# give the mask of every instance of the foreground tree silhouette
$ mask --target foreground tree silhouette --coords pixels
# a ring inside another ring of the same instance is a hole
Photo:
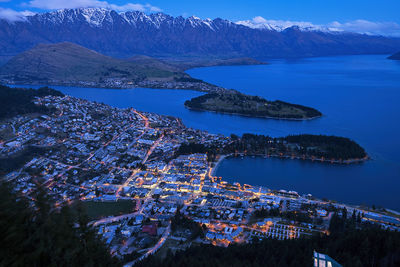
[[[120,262],[111,256],[107,248],[92,229],[87,226],[87,217],[82,208],[65,206],[60,209],[55,209],[44,192],[39,188],[35,194],[35,204],[33,207],[27,200],[20,198],[12,192],[10,186],[5,184],[0,184],[0,238],[2,241],[0,245],[0,266],[119,266]]]

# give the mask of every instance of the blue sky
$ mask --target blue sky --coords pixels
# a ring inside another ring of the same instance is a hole
[[[341,27],[346,27],[357,31],[357,27],[365,28],[379,28],[383,31],[398,31],[400,37],[400,0],[204,0],[198,1],[184,0],[150,0],[143,2],[133,0],[129,1],[115,0],[0,0],[0,17],[12,16],[13,12],[31,11],[36,12],[43,12],[55,9],[94,6],[112,8],[118,11],[137,10],[148,12],[161,11],[174,16],[188,16],[195,15],[201,18],[215,18],[220,17],[234,21],[252,20],[253,18],[260,17],[267,21],[271,20],[305,22],[310,22],[317,25],[331,25],[335,22],[340,23]]]

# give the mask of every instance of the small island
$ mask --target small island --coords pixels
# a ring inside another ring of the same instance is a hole
[[[289,119],[300,120],[313,119],[322,116],[322,113],[317,110],[316,109],[300,105],[287,103],[279,100],[273,101],[269,101],[260,97],[247,95],[234,90],[226,90],[223,94],[219,93],[209,93],[192,99],[185,102],[185,107],[196,110],[212,111],[222,113],[234,114],[246,116],[279,119]]]

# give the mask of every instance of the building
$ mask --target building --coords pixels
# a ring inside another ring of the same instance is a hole
[[[320,253],[314,251],[314,267],[342,267],[342,266],[330,257],[327,255]]]

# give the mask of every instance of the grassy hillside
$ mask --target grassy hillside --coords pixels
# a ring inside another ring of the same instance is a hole
[[[24,52],[12,58],[10,61],[0,68],[0,77],[17,81],[38,82],[46,82],[54,80],[65,81],[75,81],[98,82],[109,79],[123,79],[131,81],[154,80],[174,80],[174,78],[190,77],[176,68],[150,58],[134,58],[130,60],[124,60],[112,58],[75,44],[64,42],[66,43],[40,45],[30,50]]]

